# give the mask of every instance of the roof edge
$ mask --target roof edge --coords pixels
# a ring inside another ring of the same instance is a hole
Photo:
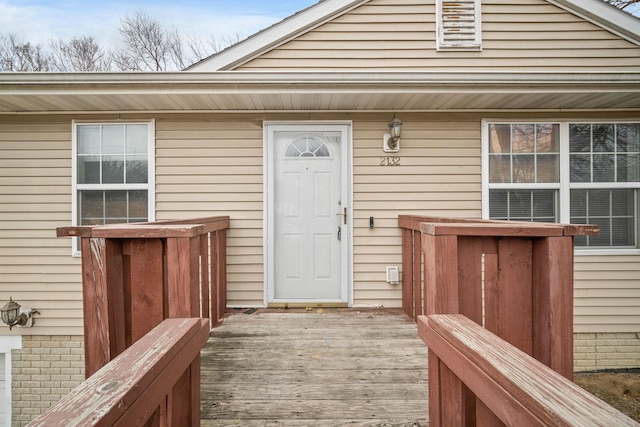
[[[331,72],[321,71],[317,72],[297,71],[274,72],[254,71],[249,72],[220,71],[216,72],[118,72],[96,73],[91,72],[71,73],[0,73],[0,94],[8,88],[27,87],[47,87],[51,89],[58,87],[78,87],[87,86],[93,89],[109,87],[139,87],[149,85],[160,87],[168,85],[213,85],[222,84],[234,90],[253,85],[288,85],[292,88],[319,85],[347,86],[352,85],[373,86],[438,84],[443,85],[478,84],[615,84],[626,83],[640,84],[640,72],[619,71],[585,72],[498,72],[422,72],[418,71],[408,72]]]
[[[320,0],[319,2],[287,18],[214,55],[204,59],[188,67],[183,71],[214,71],[231,70],[272,49],[332,19],[338,15],[349,11],[370,0]]]
[[[547,0],[548,2],[571,12],[631,42],[640,46],[640,19],[601,0]]]

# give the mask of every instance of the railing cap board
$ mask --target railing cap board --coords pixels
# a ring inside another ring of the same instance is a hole
[[[518,236],[541,237],[562,236],[595,235],[599,234],[599,227],[595,225],[585,225],[550,223],[492,220],[422,216],[400,215],[398,219],[399,228],[406,228],[434,235],[492,236]],[[424,223],[433,224],[428,226]],[[539,234],[535,230],[537,229]]]
[[[151,415],[184,372],[197,356],[209,335],[209,322],[205,319],[194,318],[182,319],[172,318],[164,321],[46,411],[28,424],[29,427],[58,425],[71,426],[93,426],[138,425],[146,420],[145,416]]]
[[[490,409],[508,425],[555,426],[640,426],[638,423],[531,357],[464,316],[459,314],[422,316],[418,318],[419,334],[428,346],[472,391]]]
[[[183,220],[160,221],[143,223],[117,224],[94,226],[61,227],[56,229],[57,237],[92,237],[115,238],[152,238],[193,237],[220,230],[229,228],[230,221],[228,216],[213,217]]]

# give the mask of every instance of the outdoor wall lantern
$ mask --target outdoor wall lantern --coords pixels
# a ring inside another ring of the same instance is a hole
[[[400,141],[402,126],[402,121],[397,118],[394,113],[393,119],[388,123],[389,133],[385,133],[383,137],[383,152],[390,152],[394,153],[399,151],[400,145]]]
[[[10,301],[5,304],[0,310],[0,315],[4,323],[8,325],[11,331],[13,326],[32,327],[34,324],[33,314],[41,314],[36,310],[26,308],[22,308],[21,305],[14,301],[10,296]]]

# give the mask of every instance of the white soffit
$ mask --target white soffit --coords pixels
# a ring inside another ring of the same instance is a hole
[[[83,113],[232,112],[305,111],[380,111],[511,110],[524,109],[531,110],[640,109],[640,73],[361,73],[223,72],[209,73],[0,73],[0,114]]]
[[[300,35],[329,21],[335,17],[351,10],[369,1],[370,0],[321,0],[316,4],[283,20],[248,38],[222,51],[188,67],[185,71],[209,72],[233,69],[253,59],[258,56],[275,48]]]

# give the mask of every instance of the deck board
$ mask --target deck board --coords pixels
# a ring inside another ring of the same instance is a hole
[[[252,314],[235,314],[227,317],[222,325],[211,332],[211,337],[202,352],[202,426],[426,426],[428,417],[427,350],[417,335],[416,325],[398,309],[365,310],[325,309],[324,311],[260,310]]]

